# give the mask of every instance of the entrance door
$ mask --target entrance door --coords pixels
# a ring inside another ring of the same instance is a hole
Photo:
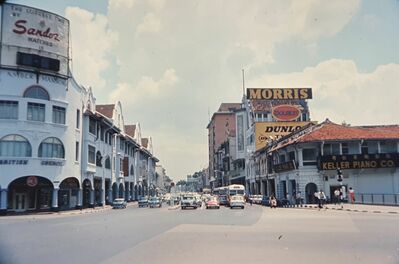
[[[14,202],[14,210],[17,212],[22,212],[26,210],[27,204],[27,197],[26,193],[15,193]]]

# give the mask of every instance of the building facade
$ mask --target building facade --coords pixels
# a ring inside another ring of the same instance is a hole
[[[148,190],[155,173],[155,166],[158,160],[152,153],[152,143],[143,146],[140,136],[129,135],[129,130],[125,130],[124,119],[120,101],[110,107],[96,105],[92,90],[79,85],[69,70],[69,21],[55,14],[25,6],[6,3],[0,6],[2,10],[1,24],[0,75],[0,213],[49,210],[59,210],[99,206],[112,202],[114,198],[122,197],[129,201]],[[25,30],[27,27],[35,29],[47,28],[51,34],[37,34],[33,37]]]

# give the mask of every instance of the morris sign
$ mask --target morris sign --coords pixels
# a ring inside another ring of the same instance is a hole
[[[299,100],[312,99],[312,88],[247,88],[247,99],[254,100]]]

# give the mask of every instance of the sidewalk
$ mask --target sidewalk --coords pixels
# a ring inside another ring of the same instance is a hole
[[[399,215],[399,206],[393,206],[375,205],[357,204],[353,204],[343,203],[341,208],[341,206],[340,205],[328,204],[324,205],[323,209],[329,210],[346,211],[352,212],[371,213],[375,213],[377,214],[382,213],[395,214]],[[306,204],[301,207],[291,207],[289,208],[308,209],[319,209],[317,204]]]

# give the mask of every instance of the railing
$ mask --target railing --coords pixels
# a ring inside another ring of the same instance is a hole
[[[361,193],[359,194],[355,194],[355,203],[364,204],[388,205],[399,205],[399,194],[375,194]]]

